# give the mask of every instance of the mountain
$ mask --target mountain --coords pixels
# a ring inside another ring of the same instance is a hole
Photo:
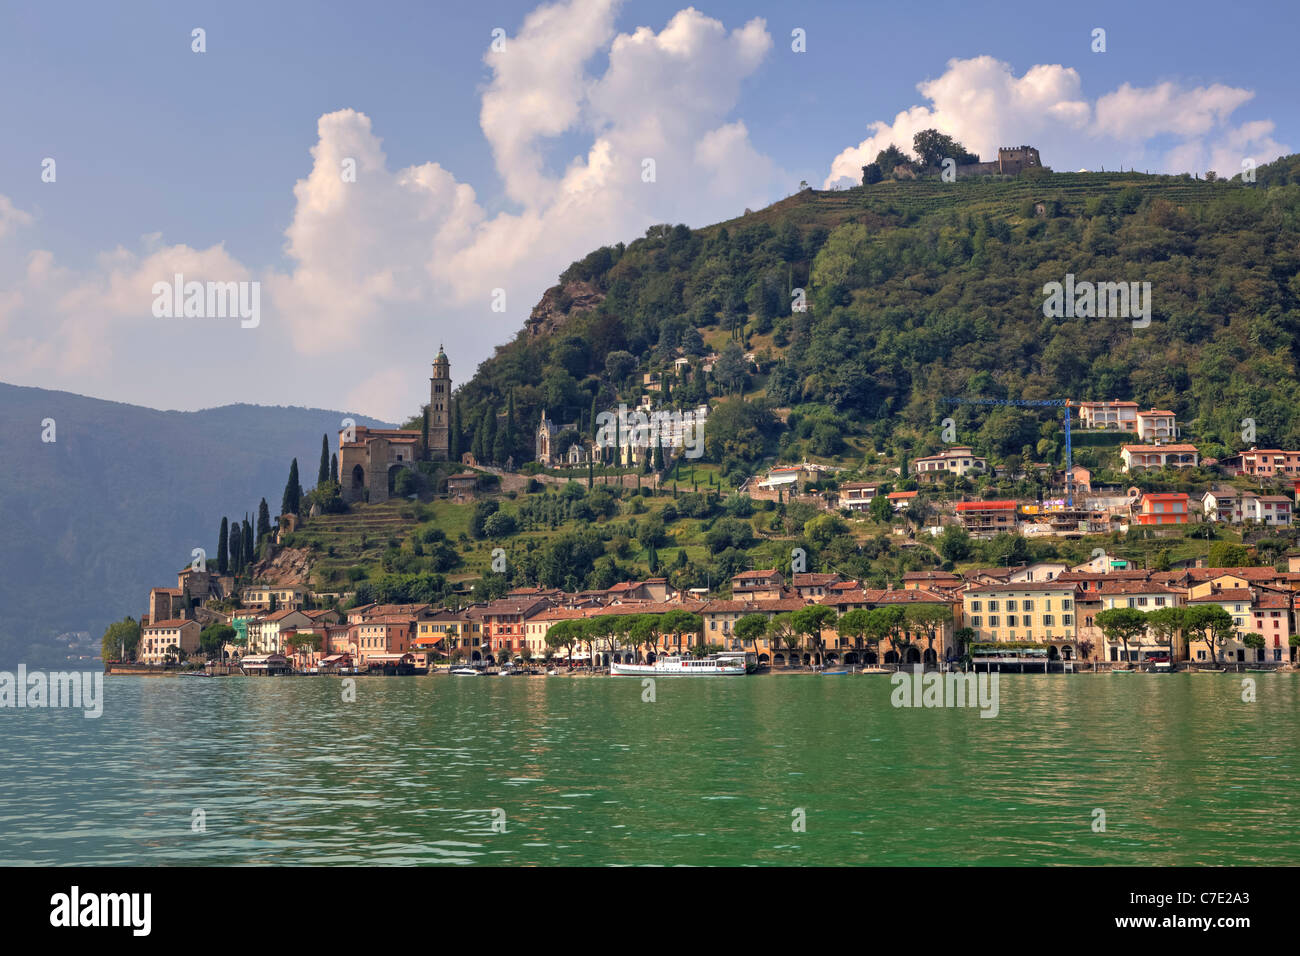
[[[473,440],[484,406],[501,412],[512,399],[525,443],[542,413],[590,433],[591,410],[638,397],[645,372],[670,372],[673,359],[718,351],[722,359],[709,375],[670,376],[673,398],[682,404],[742,393],[757,411],[739,420],[710,419],[706,455],[738,478],[772,455],[870,462],[879,454],[903,461],[941,448],[942,420],[953,417],[959,441],[996,460],[1062,461],[1059,412],[944,405],[944,397],[1125,400],[1175,411],[1184,435],[1216,457],[1241,448],[1248,418],[1260,446],[1300,447],[1300,371],[1300,155],[1259,167],[1255,183],[1127,173],[1027,173],[1016,179],[887,181],[840,191],[805,190],[756,213],[704,228],[656,225],[635,242],[597,249],[562,273],[514,340],[499,349],[458,392],[463,444]],[[1131,318],[1047,318],[1043,312],[1049,284],[1069,281],[1150,284],[1150,323],[1139,327]],[[1107,467],[1112,451],[1083,450],[1085,465]],[[808,310],[791,311],[799,289]]]
[[[302,484],[310,488],[315,482],[322,433],[330,435],[331,451],[343,412],[236,404],[195,412],[161,411],[62,392],[0,384],[0,447],[6,451],[0,494],[0,667],[22,660],[34,666],[44,659],[61,662],[48,641],[62,631],[89,630],[95,642],[109,621],[144,613],[150,586],[175,586],[176,571],[190,562],[191,549],[201,547],[214,557],[221,516],[255,519],[262,496],[276,515],[292,458],[298,459]],[[54,443],[42,442],[45,419],[55,420]],[[352,414],[358,424],[384,426],[383,422]]]

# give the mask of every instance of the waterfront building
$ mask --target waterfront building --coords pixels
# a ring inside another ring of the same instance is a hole
[[[1048,658],[1077,659],[1079,655],[1076,632],[1076,587],[1070,583],[1052,581],[977,585],[963,592],[963,620],[975,633],[975,642],[1035,645],[1046,651]]]
[[[148,664],[161,664],[178,647],[185,655],[195,654],[199,649],[199,639],[201,628],[197,621],[180,619],[152,621],[141,629],[141,635],[137,650],[137,661]]]

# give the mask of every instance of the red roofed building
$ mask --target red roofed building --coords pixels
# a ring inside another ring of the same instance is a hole
[[[1018,527],[1017,505],[1015,501],[1001,500],[999,501],[979,501],[959,502],[954,505],[958,519],[970,535],[977,537],[990,537],[1001,532],[1015,533]]]
[[[1123,465],[1123,472],[1128,472],[1139,469],[1174,468],[1195,468],[1199,462],[1197,449],[1193,445],[1187,444],[1152,445],[1140,444],[1122,445],[1120,455]]]

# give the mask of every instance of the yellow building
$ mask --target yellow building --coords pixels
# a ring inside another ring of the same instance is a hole
[[[991,584],[974,587],[963,593],[963,616],[966,623],[975,633],[974,643],[1029,643],[1045,646],[1049,658],[1077,659],[1076,589],[1073,584],[1052,581]]]

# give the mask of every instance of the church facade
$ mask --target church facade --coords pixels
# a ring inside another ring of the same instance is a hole
[[[432,367],[428,413],[428,443],[425,447],[420,429],[376,429],[358,426],[340,431],[338,447],[339,477],[344,502],[384,502],[394,495],[396,476],[403,469],[414,470],[420,460],[446,461],[449,457],[450,431],[451,383],[448,358],[441,347]]]

